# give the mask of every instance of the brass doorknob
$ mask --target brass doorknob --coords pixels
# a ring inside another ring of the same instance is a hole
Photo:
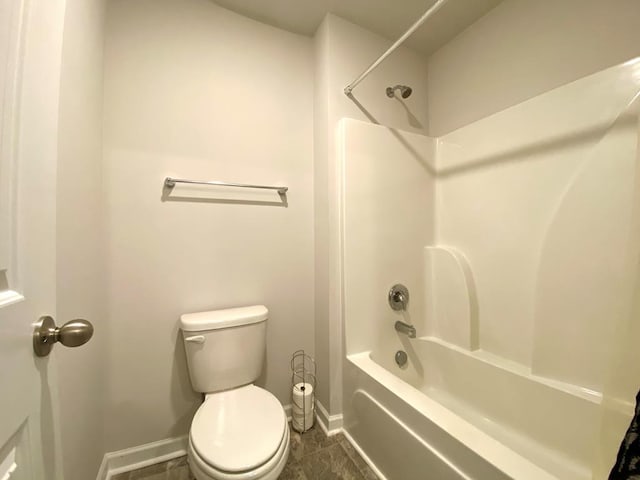
[[[66,323],[61,327],[57,327],[53,318],[49,316],[44,316],[39,319],[34,329],[33,338],[33,346],[36,355],[40,357],[47,356],[57,341],[68,347],[75,347],[83,345],[91,339],[94,329],[92,325],[89,321],[82,319],[78,319],[72,320]]]

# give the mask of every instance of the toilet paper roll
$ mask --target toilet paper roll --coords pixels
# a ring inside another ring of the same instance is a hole
[[[292,414],[292,426],[295,430],[299,432],[303,432],[309,430],[313,426],[314,422],[314,417],[313,412],[310,412],[304,416],[302,415],[297,416]]]
[[[314,408],[310,408],[304,411],[301,409],[292,409],[291,415],[293,419],[297,419],[310,418],[315,414],[315,410]]]
[[[311,405],[310,407],[303,410],[302,408],[297,408],[292,406],[292,410],[291,413],[292,417],[297,418],[302,418],[303,416],[307,416],[312,415],[315,413],[315,409]]]
[[[313,427],[313,418],[312,420],[306,423],[292,421],[292,427],[295,431],[300,432],[305,432],[309,430]]]
[[[299,416],[291,416],[291,420],[294,424],[299,425],[305,425],[309,427],[314,424],[313,423],[314,416],[313,413],[311,415]]]
[[[294,385],[292,391],[292,409],[293,413],[307,413],[313,411],[314,403],[314,399],[313,386],[308,383],[301,382]]]
[[[301,383],[296,383],[293,387],[293,394],[296,395],[305,396],[309,396],[313,395],[313,385],[309,383],[303,382],[299,382]]]
[[[296,414],[300,414],[301,415],[310,411],[313,411],[315,406],[312,399],[305,399],[305,402],[301,399],[295,399],[292,403],[292,412]]]

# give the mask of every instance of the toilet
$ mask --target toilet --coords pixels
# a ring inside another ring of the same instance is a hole
[[[266,325],[269,311],[262,305],[181,315],[180,326],[183,334],[189,373],[193,390],[204,393],[205,399],[194,416],[189,434],[188,461],[193,474],[197,480],[276,480],[283,470],[289,454],[289,432],[286,415],[281,404],[273,394],[253,384],[260,374],[263,366],[266,347]]]

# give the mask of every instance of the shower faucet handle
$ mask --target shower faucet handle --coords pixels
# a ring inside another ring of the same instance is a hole
[[[395,284],[390,290],[388,294],[388,301],[391,308],[395,311],[406,310],[409,302],[409,292],[406,286],[399,284]]]

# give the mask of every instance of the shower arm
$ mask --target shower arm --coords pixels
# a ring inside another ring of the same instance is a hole
[[[346,95],[351,97],[353,89],[388,57],[432,15],[444,5],[447,0],[438,0],[400,37],[400,38],[364,71],[348,85],[344,89],[345,96]]]

